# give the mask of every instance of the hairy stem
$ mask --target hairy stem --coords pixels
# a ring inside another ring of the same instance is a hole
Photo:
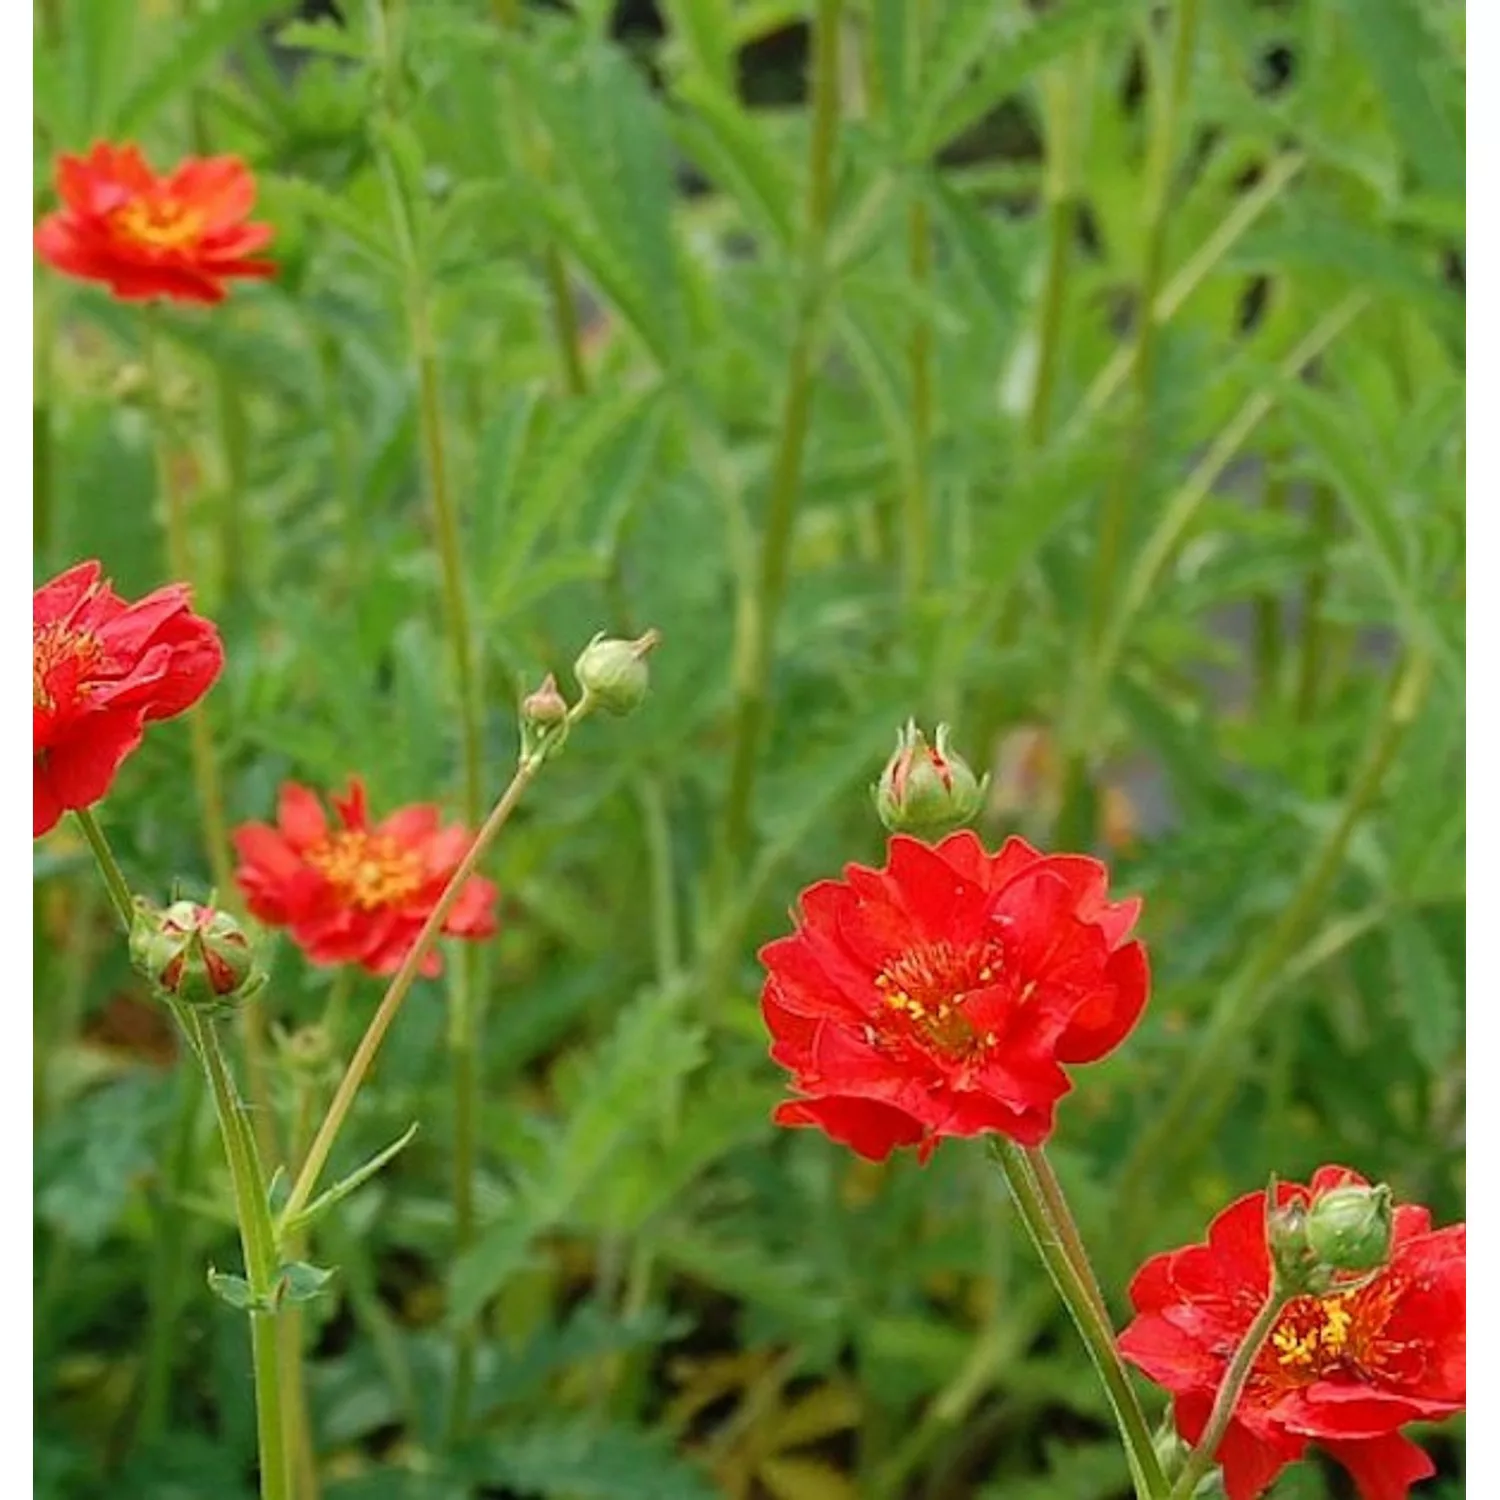
[[[310,1146],[279,1220],[282,1225],[290,1222],[305,1208],[350,1108],[386,1034],[464,886],[515,809],[545,760],[545,754],[524,756],[499,800],[495,805],[423,925],[371,1019],[337,1087],[326,1114]],[[570,711],[570,723],[576,723],[591,707],[585,698]]]
[[[179,1009],[179,1020],[198,1053],[208,1079],[229,1164],[250,1296],[259,1304],[250,1311],[258,1441],[261,1500],[291,1500],[291,1482],[283,1419],[283,1398],[274,1301],[278,1268],[275,1235],[270,1221],[265,1182],[253,1135],[220,1048],[214,1025],[199,1010]]]
[[[91,809],[75,809],[74,815],[96,860],[115,911],[128,935],[131,929],[134,916],[134,902],[129,886],[106,838]]]
[[[1201,1479],[1209,1472],[1259,1352],[1272,1330],[1289,1297],[1279,1285],[1275,1284],[1235,1352],[1216,1395],[1207,1425],[1172,1489],[1168,1500],[1191,1500]]]
[[[1036,1181],[1027,1152],[1002,1136],[989,1137],[989,1146],[1005,1177],[1022,1222],[1076,1327],[1106,1391],[1127,1456],[1138,1500],[1164,1500],[1168,1488],[1153,1446],[1151,1434],[1115,1344],[1114,1332],[1103,1312],[1096,1282],[1091,1290],[1092,1273],[1076,1263]]]

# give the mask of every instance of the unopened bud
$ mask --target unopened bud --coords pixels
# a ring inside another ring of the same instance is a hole
[[[568,705],[558,688],[554,676],[549,673],[541,685],[521,701],[521,715],[527,722],[540,728],[554,727],[568,717]]]
[[[597,635],[584,650],[575,663],[574,673],[587,699],[614,716],[630,714],[644,700],[649,684],[649,673],[645,658],[661,639],[653,628],[633,642]]]
[[[163,910],[138,899],[129,944],[132,964],[161,997],[185,1005],[226,1012],[251,996],[264,984],[266,977],[258,965],[251,942],[235,919],[225,912],[187,900],[175,901]]]
[[[1366,1272],[1378,1269],[1389,1260],[1393,1234],[1393,1208],[1390,1187],[1382,1184],[1374,1186],[1351,1185],[1329,1190],[1314,1201],[1307,1213],[1306,1238],[1310,1250],[1320,1263],[1335,1272]]]
[[[898,734],[897,746],[873,792],[877,812],[888,830],[936,839],[971,821],[981,808],[988,777],[977,780],[967,763],[950,748],[948,726],[939,724],[932,746],[911,720]]]
[[[1300,1198],[1294,1198],[1268,1210],[1266,1221],[1267,1247],[1277,1284],[1290,1295],[1322,1292],[1331,1278],[1322,1272],[1307,1240],[1307,1204]],[[1275,1203],[1276,1187],[1274,1178],[1268,1193],[1268,1203]]]
[[[278,1046],[289,1069],[296,1073],[316,1076],[325,1073],[334,1059],[333,1040],[325,1026],[318,1024],[300,1027],[289,1033],[282,1032],[277,1035]]]

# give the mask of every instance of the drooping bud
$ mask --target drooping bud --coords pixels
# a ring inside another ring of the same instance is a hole
[[[173,1002],[220,1012],[231,1010],[259,990],[266,980],[247,935],[232,916],[213,907],[185,900],[174,901],[164,911],[138,898],[129,944],[132,964],[158,995]]]
[[[1350,1185],[1332,1189],[1316,1199],[1307,1212],[1306,1241],[1319,1263],[1334,1272],[1368,1272],[1382,1267],[1390,1257],[1393,1233],[1393,1210],[1391,1190],[1384,1184],[1372,1186]]]
[[[982,806],[988,776],[977,780],[967,763],[950,749],[948,725],[939,725],[932,746],[911,720],[898,734],[897,746],[873,792],[877,812],[888,830],[934,840],[972,821]]]
[[[587,700],[615,716],[627,715],[640,705],[646,694],[649,684],[649,673],[645,658],[660,641],[660,633],[652,628],[633,642],[596,635],[575,662],[574,672]]]

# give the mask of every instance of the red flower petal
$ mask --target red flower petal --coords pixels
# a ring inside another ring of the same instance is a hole
[[[815,1126],[869,1160],[883,1161],[895,1148],[918,1144],[925,1134],[920,1122],[894,1108],[868,1100],[831,1097],[818,1099],[795,1099],[781,1103],[774,1112],[775,1123],[790,1126]]]
[[[1435,1466],[1425,1452],[1411,1441],[1397,1434],[1388,1434],[1382,1437],[1359,1441],[1328,1440],[1321,1444],[1351,1475],[1363,1500],[1406,1500],[1411,1486],[1435,1473]]]

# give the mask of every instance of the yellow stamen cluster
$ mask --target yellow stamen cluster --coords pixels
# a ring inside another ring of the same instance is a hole
[[[886,1009],[910,1022],[921,1040],[947,1054],[972,1054],[995,1046],[994,1036],[978,1034],[962,1009],[971,991],[993,983],[1001,971],[1002,956],[994,944],[959,947],[945,940],[911,949],[887,965],[874,981]]]
[[[387,835],[374,835],[358,830],[340,830],[329,835],[323,842],[306,852],[305,859],[333,885],[342,900],[360,910],[371,911],[399,904],[420,890],[424,877],[420,857]]]
[[[53,622],[39,627],[34,626],[33,649],[33,680],[34,708],[52,712],[57,708],[51,676],[64,664],[75,664],[78,680],[104,663],[105,655],[104,647],[92,632],[70,628],[61,622]],[[80,691],[86,690],[86,684],[79,680],[78,685]]]
[[[1277,1352],[1277,1362],[1286,1367],[1321,1370],[1345,1357],[1353,1321],[1346,1295],[1337,1295],[1317,1301],[1316,1321],[1299,1328],[1300,1319],[1283,1320],[1272,1333],[1271,1344]]]
[[[155,200],[139,198],[122,207],[115,216],[115,223],[124,234],[140,243],[161,249],[177,248],[194,241],[200,236],[203,226],[202,215],[173,199]]]

